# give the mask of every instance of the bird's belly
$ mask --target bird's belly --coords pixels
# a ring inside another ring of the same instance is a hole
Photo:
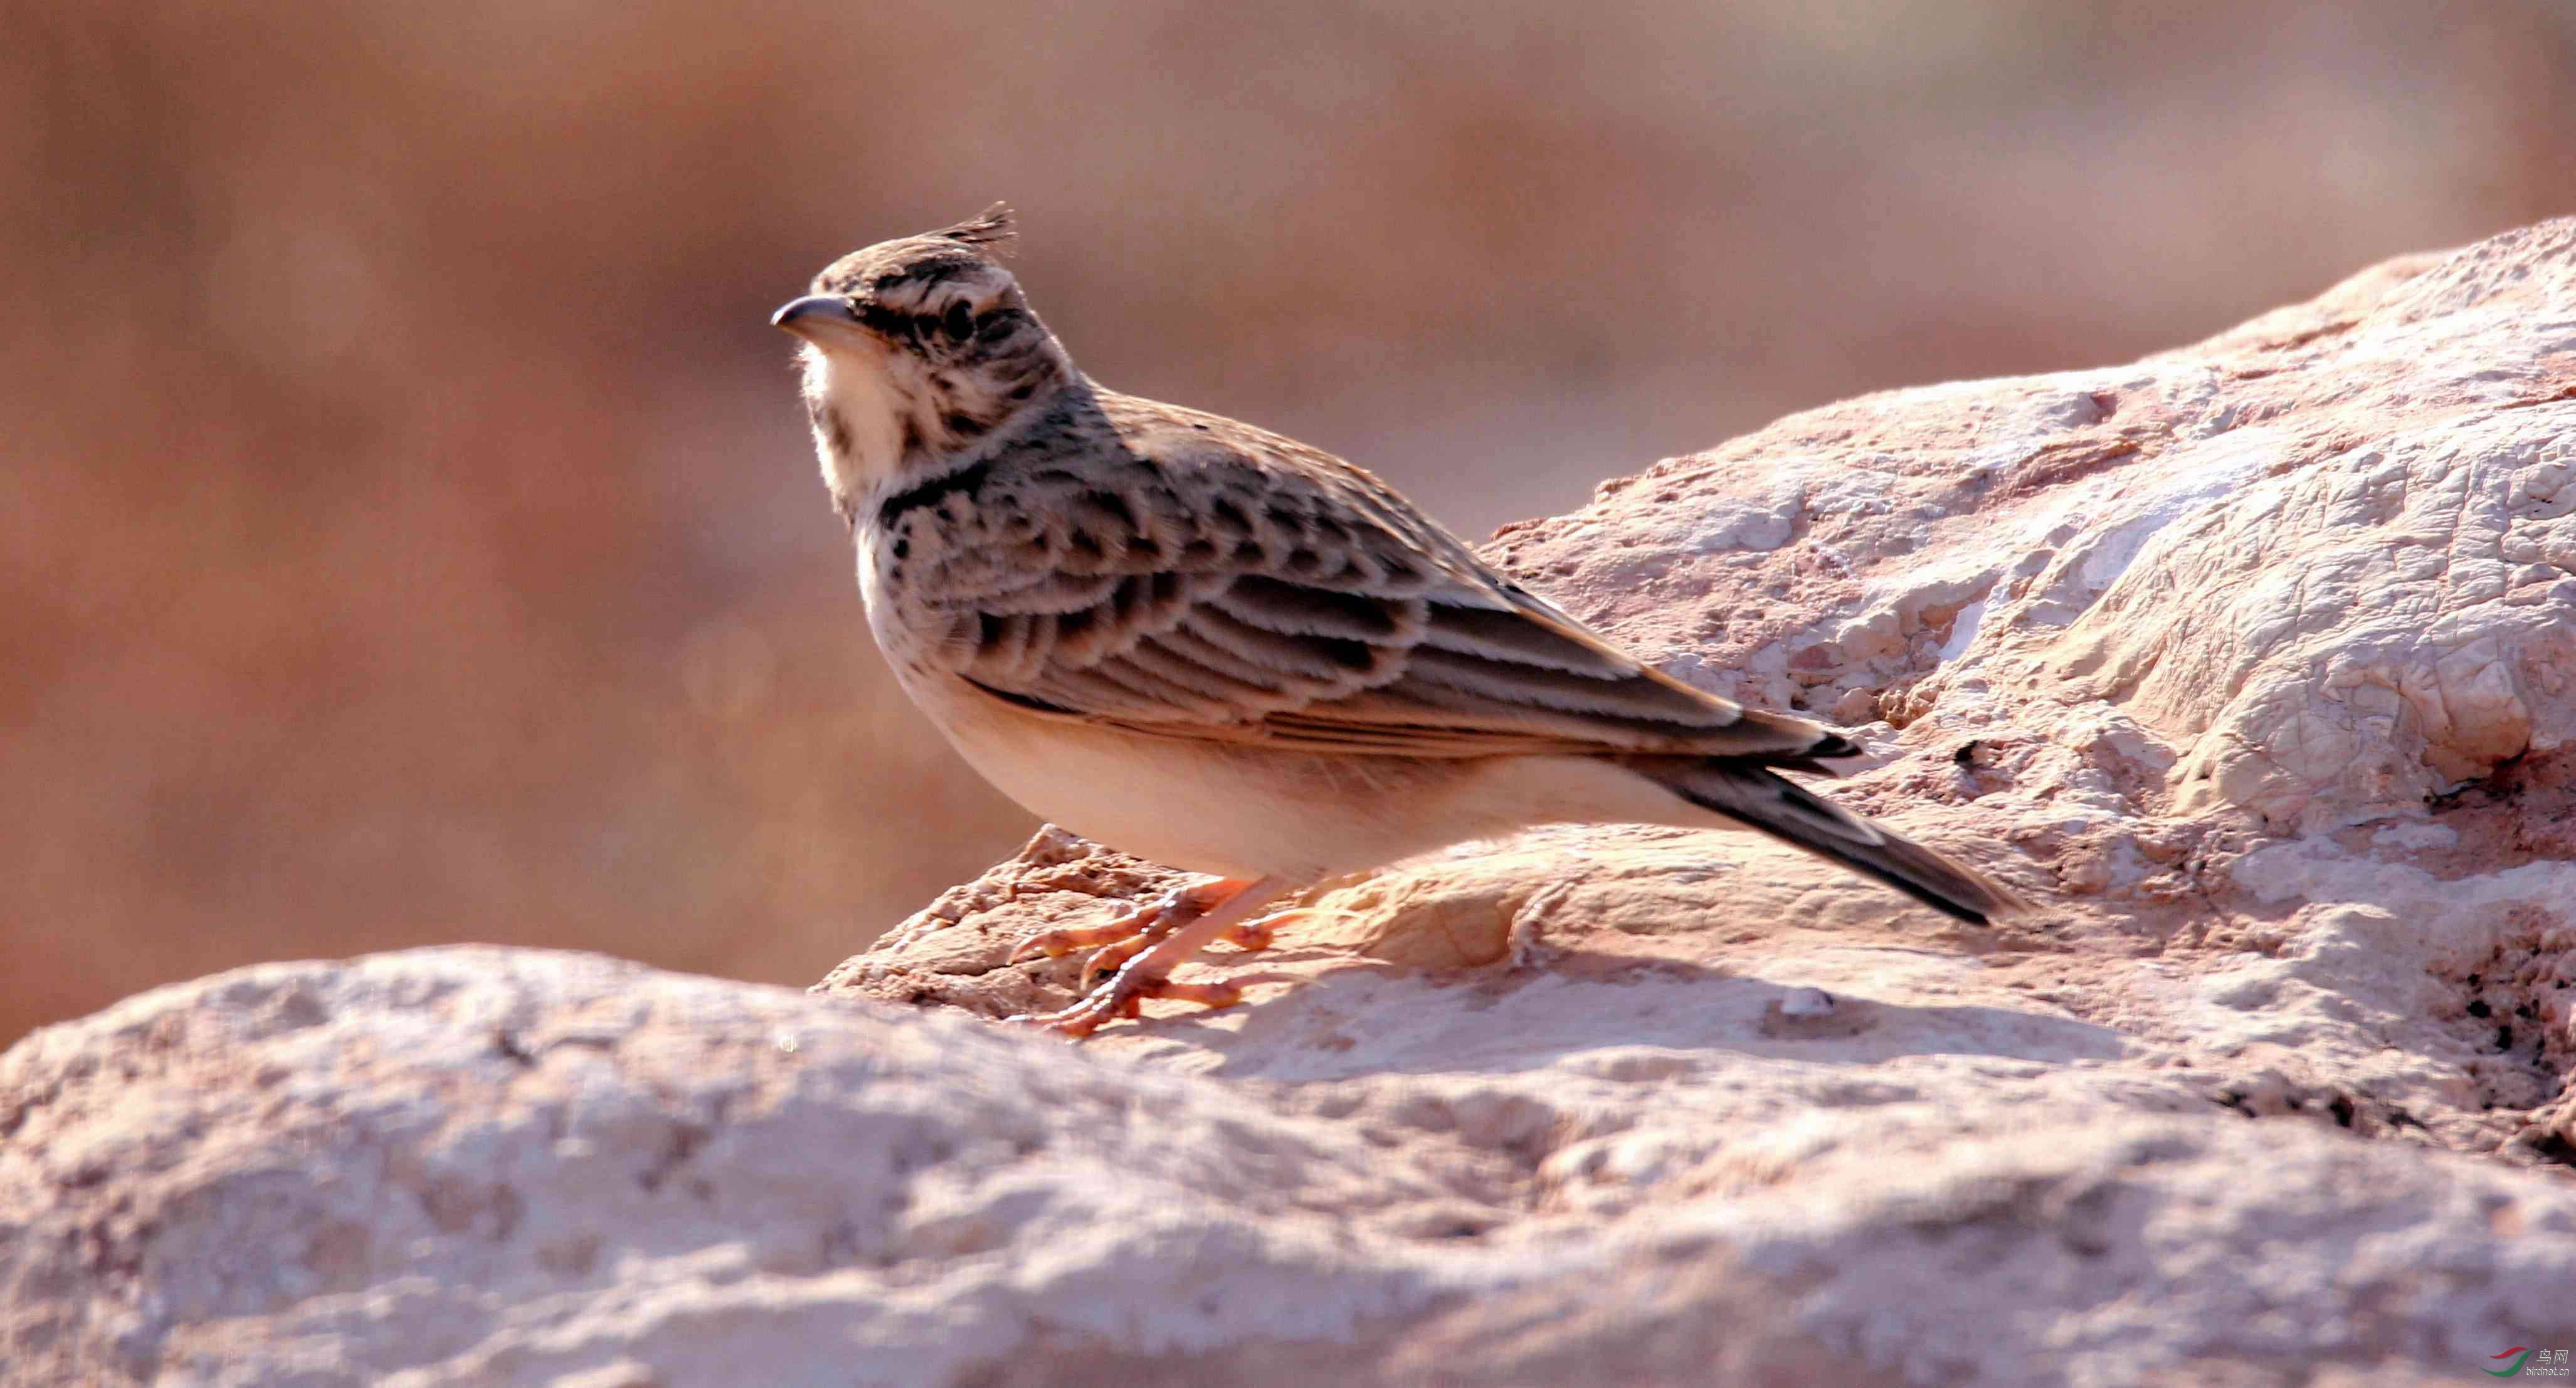
[[[1359,787],[1314,780],[1332,770],[1279,756],[1067,723],[1044,722],[1014,711],[997,718],[969,716],[944,720],[954,746],[981,775],[1033,814],[1104,845],[1166,866],[1226,876],[1323,877],[1399,856],[1357,843],[1347,821],[1370,818],[1370,796],[1351,796]],[[1338,815],[1318,813],[1329,804]]]
[[[1463,841],[1498,836],[1538,823],[1573,821],[1715,822],[1662,789],[1606,762],[1566,757],[1513,757],[1461,760],[1304,753],[1146,735],[1032,716],[969,689],[936,693],[924,703],[968,763],[1022,807],[1087,839],[1166,866],[1227,876],[1278,875],[1301,883],[1377,866]]]

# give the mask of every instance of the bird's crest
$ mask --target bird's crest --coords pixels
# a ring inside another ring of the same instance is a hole
[[[999,246],[1012,240],[1016,235],[1012,212],[1006,204],[997,202],[974,218],[929,234],[934,237],[978,248]]]

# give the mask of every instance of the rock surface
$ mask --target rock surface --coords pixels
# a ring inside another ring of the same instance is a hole
[[[1232,1012],[1156,1008],[1077,1049],[972,1021],[1069,1000],[1076,964],[1003,962],[1035,930],[1108,918],[1171,875],[1052,830],[799,996],[563,956],[460,950],[250,970],[152,994],[33,1037],[0,1060],[0,1354],[12,1382],[760,1384],[1250,1382],[2307,1384],[2459,1381],[2506,1346],[2576,1347],[2576,617],[2576,221],[2384,266],[2211,341],[2124,367],[1895,392],[1836,405],[1613,484],[1575,515],[1507,528],[1490,551],[1552,597],[1715,690],[1856,725],[1873,756],[1833,794],[1984,864],[2046,907],[1999,930],[1972,930],[1748,837],[1574,826],[1451,851],[1322,888],[1270,953],[1193,968],[1265,980]]]
[[[2414,1364],[2435,1371],[2575,1334],[2576,1192],[2563,1182],[2411,1143],[2358,1141],[2285,1081],[2241,1090],[2238,1112],[2316,1118],[2253,1123],[2215,1108],[2195,1075],[2113,1063],[2134,1051],[2115,1032],[2036,1009],[1834,998],[1752,977],[1642,970],[1623,983],[1552,978],[1501,992],[1342,975],[1333,991],[1359,1039],[1284,1082],[1189,1077],[969,1021],[662,973],[585,956],[464,948],[245,970],[152,993],[30,1038],[0,1065],[0,1351],[10,1384],[373,1385],[1018,1384],[1412,1382],[1806,1383],[1864,1372],[1895,1382],[2316,1382]],[[1909,991],[1935,992],[1941,967],[1928,960]]]

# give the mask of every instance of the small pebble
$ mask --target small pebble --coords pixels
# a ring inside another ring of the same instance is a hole
[[[1803,1019],[1832,1015],[1836,1006],[1834,997],[1820,989],[1809,987],[1791,990],[1778,1003],[1780,1014],[1786,1018]]]

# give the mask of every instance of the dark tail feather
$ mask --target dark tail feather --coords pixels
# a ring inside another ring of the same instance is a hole
[[[1630,765],[1696,805],[1725,816],[1876,879],[1955,918],[1979,925],[2026,908],[2025,904],[1998,883],[1919,844],[1843,810],[1763,766],[1725,759],[1637,758]]]

